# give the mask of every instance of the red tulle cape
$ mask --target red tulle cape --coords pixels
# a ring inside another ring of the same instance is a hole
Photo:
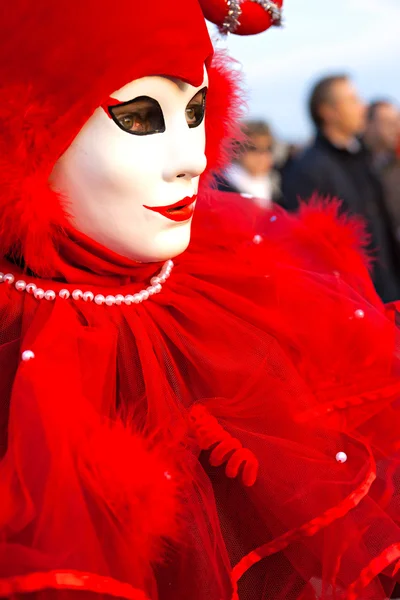
[[[197,206],[190,249],[175,260],[175,266],[161,293],[136,306],[105,306],[70,300],[40,301],[4,282],[0,288],[0,597],[30,594],[39,598],[80,596],[148,600],[384,600],[392,594],[400,557],[400,407],[399,346],[395,307],[385,309],[373,290],[362,249],[363,228],[338,216],[336,205],[305,207],[298,218],[279,210],[257,214],[242,197],[206,191]],[[143,288],[161,265],[139,265],[118,257],[76,233],[60,242],[58,267],[51,281],[38,280],[3,260],[0,270],[45,289],[82,289],[104,294],[131,293]],[[36,358],[21,360],[23,351],[31,350]]]

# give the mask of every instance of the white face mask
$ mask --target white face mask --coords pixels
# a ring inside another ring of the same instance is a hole
[[[143,262],[159,261],[176,256],[187,248],[190,238],[191,223],[200,177],[206,167],[204,111],[205,94],[208,81],[206,73],[202,86],[196,88],[179,80],[155,76],[135,80],[112,95],[114,106],[97,109],[67,150],[56,163],[50,179],[53,187],[62,194],[73,226],[99,243],[119,254]]]

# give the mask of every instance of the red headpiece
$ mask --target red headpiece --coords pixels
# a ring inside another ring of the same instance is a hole
[[[57,195],[48,186],[48,179],[55,162],[67,148],[91,114],[111,93],[137,78],[152,75],[174,76],[197,86],[202,83],[204,63],[209,67],[210,84],[207,124],[209,168],[216,168],[221,156],[221,138],[230,132],[231,100],[235,98],[235,87],[230,75],[224,72],[219,60],[212,61],[213,49],[198,0],[154,0],[147,2],[120,0],[113,8],[107,0],[39,0],[14,0],[7,5],[7,14],[0,24],[0,253],[22,256],[31,269],[43,273],[51,264],[51,254],[54,250],[54,238],[68,221]],[[224,27],[225,14],[220,22],[204,4],[205,15]],[[243,25],[246,12],[247,0],[242,6]]]

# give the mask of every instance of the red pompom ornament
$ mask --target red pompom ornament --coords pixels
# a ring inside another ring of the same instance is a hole
[[[201,5],[206,19],[219,26],[222,33],[234,33],[240,35],[251,35],[260,33],[275,25],[280,25],[282,20],[282,8],[283,0],[205,0],[200,0]]]

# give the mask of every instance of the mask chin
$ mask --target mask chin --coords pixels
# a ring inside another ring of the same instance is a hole
[[[198,119],[198,125],[192,127],[192,121],[200,109],[202,100],[201,91],[207,83],[206,77],[201,87],[195,88],[184,82],[164,77],[148,77],[134,81],[111,96],[122,103],[111,117],[103,107],[96,110],[68,149],[56,163],[50,178],[51,186],[62,195],[72,227],[114,252],[128,258],[143,262],[163,261],[181,254],[189,244],[192,219],[196,200],[200,176],[206,168],[205,147],[205,119]],[[161,108],[164,127],[160,132],[151,131],[155,115],[145,112],[156,104]],[[124,127],[141,127],[140,135],[134,135]],[[152,102],[130,102],[138,98],[150,98]],[[114,122],[118,116],[120,123]]]

